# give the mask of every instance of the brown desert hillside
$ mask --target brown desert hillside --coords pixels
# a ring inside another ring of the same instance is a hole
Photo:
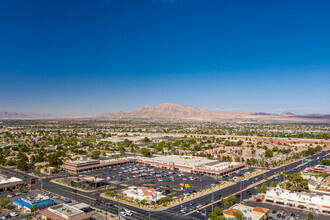
[[[186,106],[178,104],[172,103],[164,103],[156,106],[146,105],[136,110],[126,113],[121,111],[117,112],[107,113],[97,116],[97,119],[107,119],[111,120],[126,119],[156,119],[169,120],[203,120],[207,121],[230,120],[243,120],[266,121],[281,121],[304,122],[329,122],[330,115],[320,114],[297,115],[292,113],[286,112],[280,115],[276,114],[266,113],[260,112],[256,113],[250,112],[219,111],[201,109],[191,106]]]

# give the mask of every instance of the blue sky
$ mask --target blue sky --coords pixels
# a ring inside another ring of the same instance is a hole
[[[309,113],[313,112],[330,113],[330,22],[330,1],[278,0],[167,0],[47,0],[1,0],[0,5],[0,111],[4,110],[28,113],[35,112],[44,114],[67,115],[91,115],[120,110],[131,111],[146,104],[155,105],[166,102],[172,102],[206,109],[281,113],[288,110],[297,113]]]

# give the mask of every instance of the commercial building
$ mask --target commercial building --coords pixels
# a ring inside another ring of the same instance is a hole
[[[312,173],[319,174],[324,173],[328,175],[330,175],[330,166],[322,165],[318,165],[314,167],[309,167],[303,172],[308,173]]]
[[[114,166],[124,164],[131,162],[132,162],[130,159],[126,158],[119,158],[104,160],[93,160],[86,157],[82,157],[78,160],[71,161],[65,161],[63,165],[61,165],[61,168],[70,172],[75,173],[100,169],[111,166]]]
[[[144,186],[138,187],[134,186],[130,186],[127,190],[123,191],[124,195],[126,195],[126,196],[134,199],[138,199],[141,201],[145,199],[146,201],[147,199],[147,203],[156,202],[160,199],[166,196],[162,195],[162,192],[157,191],[153,188],[148,188]]]
[[[326,195],[322,195],[314,193],[310,193],[300,192],[299,193],[288,191],[290,190],[276,189],[271,189],[266,192],[265,197],[265,201],[267,202],[290,206],[292,207],[296,207],[302,209],[306,209],[311,211],[315,211],[323,213],[330,213],[330,196]]]
[[[239,212],[243,214],[243,219],[250,220],[265,220],[269,218],[269,209],[260,207],[252,207],[240,204],[237,204],[228,209],[223,210],[223,213],[225,217],[231,219],[235,219],[234,212]]]
[[[47,209],[40,211],[43,220],[86,220],[91,219],[92,215],[89,214],[74,207],[70,206],[66,204],[58,204]]]
[[[46,208],[46,207],[54,205],[55,203],[46,196],[40,195],[42,194],[37,194],[37,195],[21,197],[21,198],[14,200],[13,204],[15,205],[24,212],[31,212],[32,209],[34,205],[36,205],[38,209]]]
[[[60,170],[58,168],[50,167],[46,168],[42,168],[41,167],[40,172],[44,174],[51,175],[56,173]]]
[[[229,162],[220,162],[217,160],[212,160],[207,158],[194,156],[167,155],[169,156],[162,156],[149,158],[143,157],[137,159],[137,162],[143,163],[149,165],[156,167],[185,172],[200,174],[216,175],[217,176],[225,175],[227,174],[245,167],[245,163]]]
[[[12,189],[16,189],[21,185],[25,185],[24,181],[21,179],[14,177],[12,177],[0,176],[0,191],[6,191]]]
[[[76,173],[109,167],[131,163],[140,163],[160,168],[164,168],[166,169],[199,174],[205,174],[219,176],[227,174],[245,167],[245,163],[231,162],[220,162],[217,160],[212,160],[207,158],[194,156],[190,156],[168,155],[169,156],[146,157],[132,157],[118,158],[102,160],[92,160],[88,158],[84,157],[78,160],[72,161],[67,161],[60,167],[70,172]]]

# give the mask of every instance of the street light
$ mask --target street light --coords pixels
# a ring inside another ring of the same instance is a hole
[[[108,209],[107,202],[104,201],[104,203],[106,207],[106,220],[107,220],[107,213]]]
[[[212,186],[212,213],[213,211],[214,199],[213,188]]]

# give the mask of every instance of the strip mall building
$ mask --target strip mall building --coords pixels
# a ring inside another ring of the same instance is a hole
[[[190,156],[168,155],[169,156],[149,157],[131,157],[121,158],[102,160],[92,160],[88,158],[81,158],[80,160],[72,161],[66,161],[61,167],[61,168],[73,173],[76,173],[101,169],[108,167],[118,166],[135,163],[139,163],[155,167],[160,168],[185,172],[191,173],[211,175],[218,176],[222,176],[245,167],[246,163],[228,162],[220,162],[216,160],[212,160],[202,157]]]

